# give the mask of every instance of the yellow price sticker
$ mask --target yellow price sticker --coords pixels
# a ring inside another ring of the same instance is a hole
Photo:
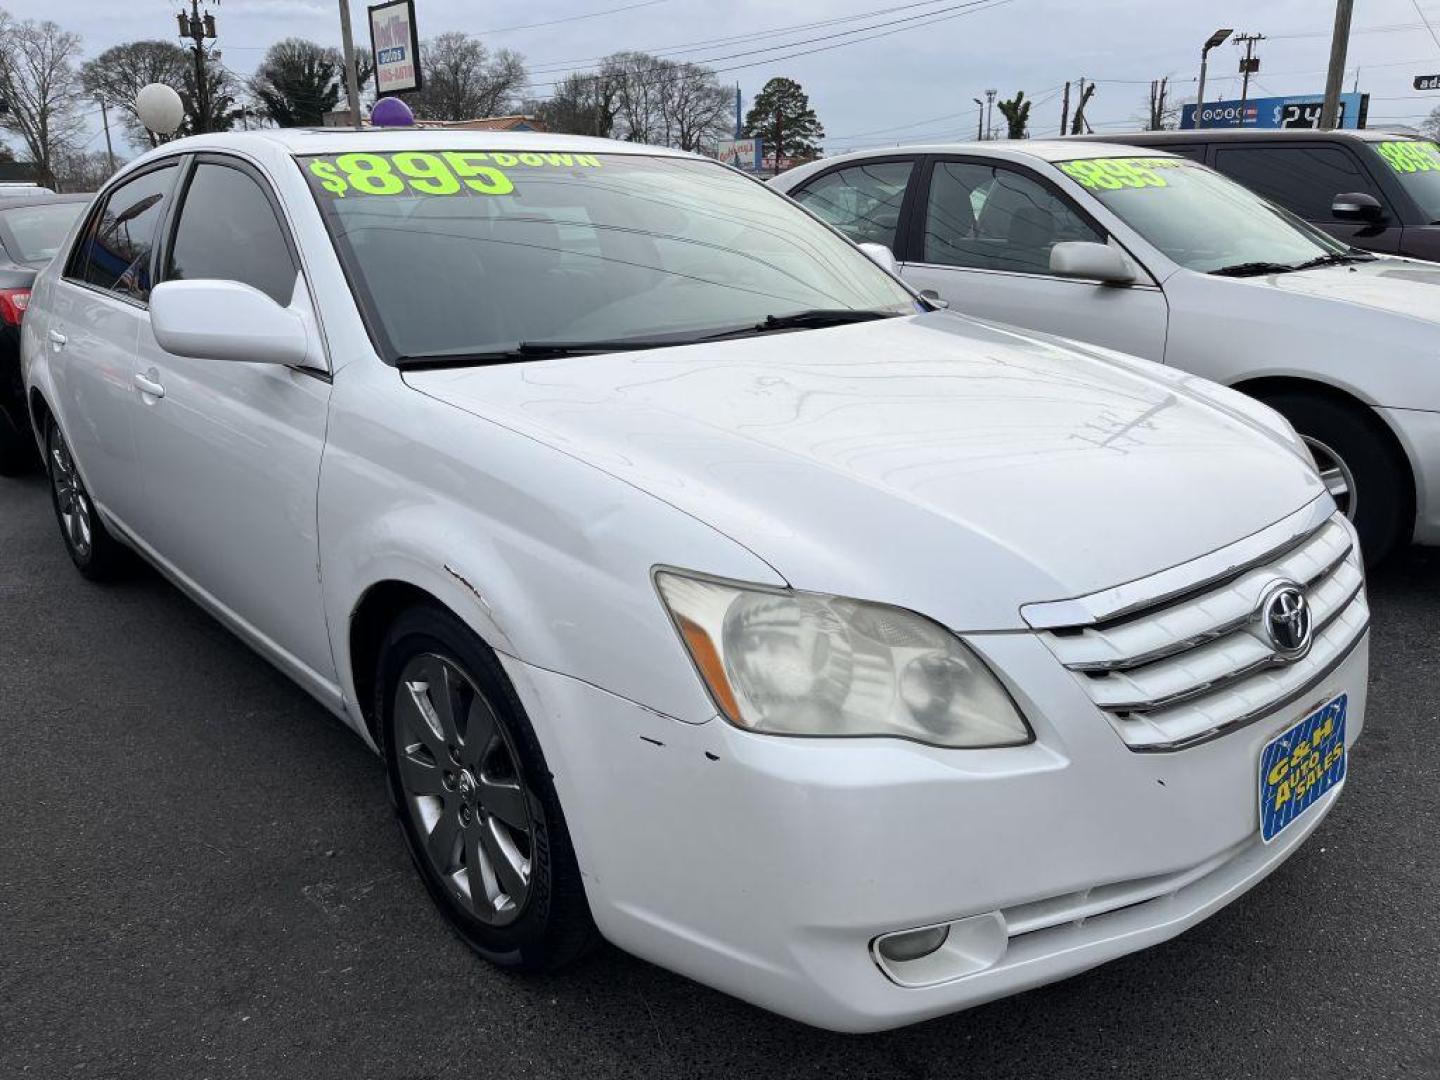
[[[1383,142],[1376,144],[1377,151],[1392,169],[1398,173],[1409,173],[1435,171],[1440,171],[1440,147],[1435,142],[1410,140]]]
[[[1136,158],[1108,158],[1080,159],[1058,163],[1059,169],[1087,189],[1099,190],[1166,188],[1168,184],[1161,171],[1183,166],[1183,160],[1172,158]]]
[[[315,188],[339,199],[354,195],[505,195],[515,190],[509,170],[561,168],[601,168],[601,162],[595,155],[560,153],[517,153],[458,151],[430,152],[404,151],[389,153],[350,153],[309,159],[305,166]]]

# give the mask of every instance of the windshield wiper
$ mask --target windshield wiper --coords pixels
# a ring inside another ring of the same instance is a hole
[[[904,313],[878,309],[816,308],[780,315],[768,314],[763,321],[752,325],[730,329],[707,335],[699,340],[713,340],[756,335],[792,329],[815,329],[897,317]]]
[[[1352,250],[1345,252],[1329,253],[1321,255],[1296,265],[1293,269],[1302,270],[1330,265],[1341,265],[1356,262],[1362,262],[1375,261],[1376,256],[1357,250]]]
[[[398,356],[394,365],[405,370],[445,367],[474,366],[520,362],[563,357],[659,348],[680,343],[673,340],[623,340],[593,341],[517,342],[514,346],[488,351],[418,354]]]
[[[1279,273],[1289,273],[1299,268],[1291,264],[1262,261],[1251,261],[1218,268],[1207,272],[1213,276],[1238,277],[1260,276],[1264,274]]]

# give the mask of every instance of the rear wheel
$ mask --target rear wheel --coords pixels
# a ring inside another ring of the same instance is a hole
[[[1316,395],[1300,394],[1275,395],[1264,400],[1288,419],[1307,444],[1323,481],[1339,508],[1356,527],[1367,564],[1378,564],[1404,541],[1413,525],[1408,465],[1385,436],[1378,420],[1362,409]]]
[[[129,558],[126,549],[113,538],[99,517],[64,438],[54,420],[49,419],[46,431],[46,462],[55,513],[67,551],[80,573],[91,580],[114,579],[125,567]]]
[[[405,613],[394,624],[382,645],[377,692],[390,793],[409,852],[433,899],[460,936],[479,954],[501,966],[527,970],[551,970],[579,957],[596,938],[577,864],[554,786],[533,730],[497,659],[463,623],[443,610],[419,606]]]

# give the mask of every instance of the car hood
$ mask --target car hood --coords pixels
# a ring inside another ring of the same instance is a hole
[[[1245,280],[1284,292],[1342,302],[1432,321],[1440,321],[1440,265],[1397,258],[1382,258],[1375,261],[1317,268],[1312,270],[1264,276]]]
[[[1084,594],[1152,573],[1232,543],[1324,495],[1318,479],[1301,458],[1243,416],[1202,402],[1182,386],[1145,377],[1134,366],[1008,328],[937,313],[843,327],[652,350],[502,366],[406,372],[406,382],[420,391],[576,456],[706,522],[752,550],[795,587],[874,599],[918,609],[962,630],[1018,627],[1021,604]],[[659,549],[654,560],[687,567],[686,552]]]

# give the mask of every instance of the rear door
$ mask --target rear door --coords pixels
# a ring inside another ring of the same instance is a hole
[[[1348,145],[1332,142],[1309,143],[1248,141],[1242,144],[1218,144],[1212,166],[1218,171],[1346,242],[1367,250],[1389,253],[1399,252],[1403,230],[1395,206],[1357,153]],[[1379,200],[1387,217],[1381,224],[1347,221],[1336,219],[1331,209],[1336,194],[1356,192],[1368,194]]]
[[[136,443],[148,493],[135,527],[141,539],[169,566],[270,646],[301,666],[300,674],[334,678],[319,589],[316,496],[330,394],[329,373],[301,367],[189,358],[166,353],[158,344],[147,317],[139,328],[139,373],[149,387],[135,418]],[[220,279],[250,284],[284,307],[310,303],[294,245],[280,205],[263,174],[244,161],[223,155],[196,156],[182,184],[170,222],[162,272],[164,280]]]
[[[138,466],[133,429],[134,412],[138,409],[136,350],[141,322],[148,322],[147,307],[155,269],[159,235],[180,169],[179,159],[169,159],[126,179],[97,202],[79,233],[60,280],[56,282],[43,346],[48,350],[57,394],[53,404],[63,433],[94,500],[117,524],[129,529],[143,501],[144,483]]]
[[[1058,188],[1034,170],[994,160],[956,156],[930,159],[916,189],[913,240],[904,258],[903,276],[918,289],[933,289],[957,311],[1106,346],[1161,362],[1164,354],[1168,309],[1161,289],[1150,283],[1117,286],[1057,276],[1049,271],[1050,252],[1056,243],[1067,241],[1112,242],[1104,229]]]

